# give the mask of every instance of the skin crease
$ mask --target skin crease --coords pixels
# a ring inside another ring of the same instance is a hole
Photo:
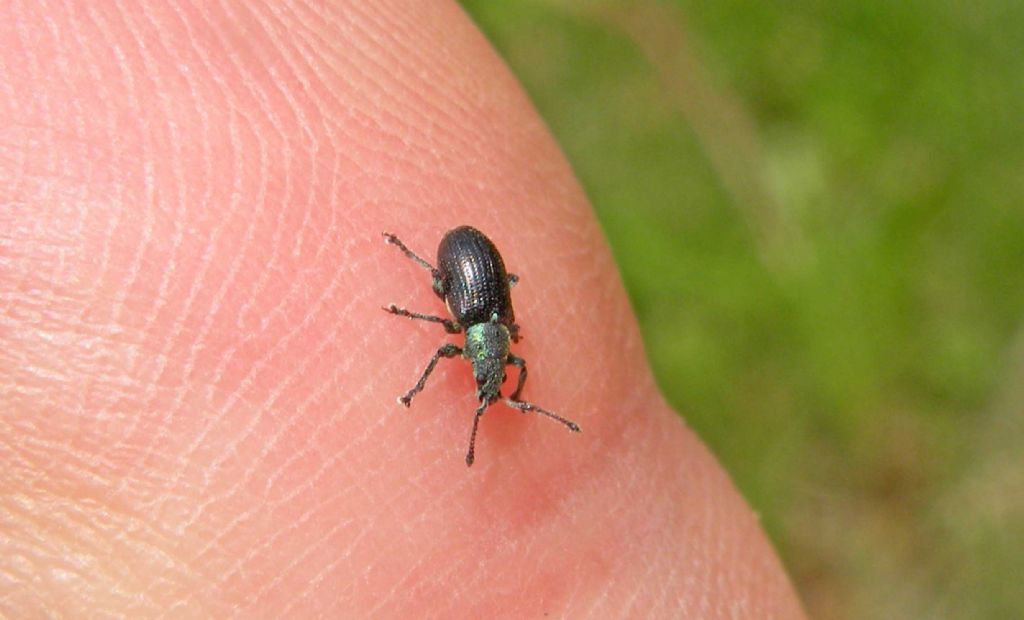
[[[334,617],[801,618],[800,604],[753,514],[713,458],[658,395],[613,261],[580,188],[550,135],[501,61],[455,4],[405,2],[166,3],[152,2],[12,2],[0,9],[0,419],[0,615],[7,617]],[[392,302],[418,312],[443,314],[426,273],[381,239],[385,229],[431,260],[443,232],[465,222],[487,232],[521,280],[512,295],[524,339],[512,348],[531,368],[524,398],[579,422],[579,436],[546,419],[495,405],[483,416],[472,470],[463,461],[475,406],[468,362],[445,359],[409,411],[396,404],[440,344],[463,341],[432,324],[386,315],[379,307]]]

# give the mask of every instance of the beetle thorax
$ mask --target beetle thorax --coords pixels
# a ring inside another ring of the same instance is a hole
[[[510,349],[510,334],[506,326],[499,322],[494,318],[489,322],[476,324],[467,328],[464,355],[472,363],[474,375],[477,385],[477,397],[482,400],[493,401],[500,397],[500,388],[505,379],[505,369]]]

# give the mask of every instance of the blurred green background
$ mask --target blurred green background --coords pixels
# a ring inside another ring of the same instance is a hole
[[[473,0],[462,3],[518,75],[570,158],[604,226],[643,328],[655,372],[667,397],[717,454],[762,518],[813,618],[1024,618],[1024,128],[1024,1],[844,0],[757,3],[714,0],[603,2]]]

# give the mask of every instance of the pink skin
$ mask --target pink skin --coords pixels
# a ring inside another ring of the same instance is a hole
[[[801,618],[800,605],[756,518],[701,443],[663,402],[651,379],[634,319],[604,241],[569,166],[511,75],[456,5],[443,2],[193,3],[175,7],[162,2],[69,3],[34,0],[0,8],[0,431],[0,615],[21,618],[110,614],[131,617],[542,617]],[[532,371],[523,397],[580,422],[582,434],[497,403],[482,419],[473,469],[463,461],[475,406],[473,377],[465,360],[445,360],[409,410],[395,404],[442,342],[462,342],[436,325],[389,316],[379,308],[392,302],[418,312],[443,313],[426,274],[380,238],[387,229],[430,259],[444,230],[466,222],[490,234],[522,281],[512,292],[524,339],[514,347]]]

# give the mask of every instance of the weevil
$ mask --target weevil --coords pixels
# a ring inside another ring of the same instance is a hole
[[[431,273],[433,291],[444,301],[451,318],[412,312],[392,304],[382,308],[387,312],[396,315],[440,324],[450,334],[465,333],[464,347],[448,342],[435,352],[416,384],[397,401],[408,408],[414,396],[424,389],[427,380],[441,358],[463,357],[471,362],[476,384],[476,397],[479,403],[475,413],[465,461],[470,467],[475,459],[475,443],[480,418],[491,404],[503,399],[509,407],[525,412],[535,412],[559,422],[573,432],[580,432],[580,427],[574,422],[520,398],[527,376],[526,361],[511,353],[511,343],[519,341],[519,327],[515,322],[510,290],[519,280],[518,276],[507,272],[502,258],[493,242],[477,229],[469,226],[460,226],[446,233],[437,248],[437,268],[413,252],[392,233],[382,233],[387,243],[393,244],[409,258]],[[519,369],[516,388],[508,398],[502,398],[501,387],[506,379],[506,368],[510,365]]]

